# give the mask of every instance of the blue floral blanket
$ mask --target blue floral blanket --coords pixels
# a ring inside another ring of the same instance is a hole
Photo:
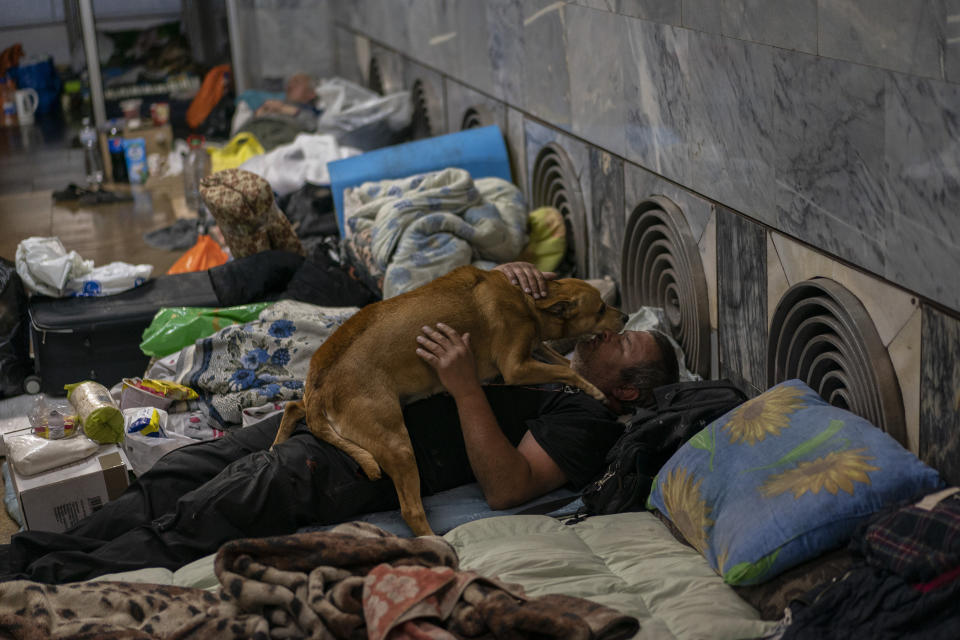
[[[147,373],[147,377],[171,380],[189,386],[198,392],[200,400],[174,405],[170,410],[172,420],[180,414],[196,425],[195,434],[186,429],[186,434],[201,438],[212,437],[217,433],[204,434],[204,427],[220,430],[242,425],[244,411],[255,409],[277,409],[284,402],[301,398],[310,360],[314,352],[343,322],[357,311],[357,307],[322,307],[284,299],[261,312],[257,320],[245,324],[231,325],[155,363]]]
[[[466,170],[452,168],[400,179],[365,183],[344,192],[345,239],[354,255],[359,256],[371,279],[381,287],[385,299],[415,288],[451,271],[455,267],[472,263],[485,268],[517,259],[526,244],[528,215],[522,194],[516,186],[499,178],[472,179]]]

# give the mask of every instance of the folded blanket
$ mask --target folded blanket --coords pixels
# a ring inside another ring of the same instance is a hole
[[[234,541],[224,545],[216,556],[215,571],[222,586],[215,592],[179,587],[117,582],[89,582],[55,586],[23,581],[0,583],[0,632],[6,637],[22,639],[77,636],[115,639],[136,637],[217,638],[392,638],[519,637],[603,639],[613,640],[632,636],[640,629],[636,619],[584,599],[557,595],[527,598],[520,589],[457,568],[457,557],[451,546],[439,537],[398,538],[366,523],[348,523],[330,531]]]
[[[344,191],[345,242],[352,254],[360,259],[374,282],[382,281],[383,298],[391,297],[412,289],[450,271],[455,267],[472,263],[487,267],[516,259],[526,244],[527,214],[522,194],[516,186],[499,178],[472,179],[467,171],[453,168],[401,179],[367,183]]]

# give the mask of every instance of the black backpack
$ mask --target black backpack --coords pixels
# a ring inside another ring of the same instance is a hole
[[[680,446],[713,421],[747,400],[746,395],[728,380],[680,382],[654,389],[656,409],[637,409],[628,422],[624,433],[607,454],[608,467],[605,473],[585,487],[581,496],[584,506],[579,515],[598,515],[643,510],[655,475]]]

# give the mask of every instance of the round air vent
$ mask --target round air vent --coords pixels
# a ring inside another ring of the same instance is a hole
[[[683,350],[688,369],[707,378],[710,373],[710,321],[707,283],[697,243],[681,210],[669,198],[654,196],[639,204],[631,213],[627,225],[623,248],[621,273],[625,311],[634,311],[643,306],[659,307],[663,309],[668,329]]]
[[[541,149],[536,158],[533,170],[532,185],[532,205],[534,209],[546,206],[554,207],[561,212],[566,225],[567,251],[556,271],[565,276],[587,277],[586,217],[578,179],[566,152],[556,143],[549,143]]]
[[[379,61],[376,56],[372,56],[369,63],[368,86],[371,90],[382,95],[384,94],[384,88],[383,77]]]
[[[906,446],[905,416],[899,383],[890,358],[869,315],[859,299],[837,282],[826,278],[817,278],[798,283],[789,288],[778,303],[771,323],[767,353],[767,385],[795,378],[801,379],[831,404],[850,411],[868,420]]]
[[[413,105],[413,111],[411,123],[412,139],[430,138],[433,134],[434,125],[431,118],[432,106],[435,102],[433,89],[428,81],[418,79],[412,85],[411,94]]]
[[[483,106],[477,105],[468,108],[464,113],[461,123],[461,130],[489,126],[495,124],[494,120],[488,109]]]

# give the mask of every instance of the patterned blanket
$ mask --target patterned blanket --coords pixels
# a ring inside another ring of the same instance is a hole
[[[530,637],[615,640],[632,636],[640,629],[636,619],[584,599],[559,595],[527,598],[519,588],[457,569],[457,557],[451,546],[439,537],[400,539],[366,523],[347,523],[330,531],[234,541],[222,546],[215,559],[215,571],[221,586],[216,592],[181,587],[115,582],[87,582],[56,586],[23,581],[0,583],[0,635],[18,639],[82,637],[111,639],[128,638],[368,638],[372,640]]]
[[[484,268],[517,259],[527,242],[527,211],[519,188],[504,180],[496,178],[471,179],[469,173],[458,168],[440,171],[400,179],[366,183],[344,191],[345,244],[355,261],[360,263],[370,277],[368,284],[378,287],[386,298],[405,292],[448,272],[458,266],[474,263]]]
[[[170,419],[176,423],[178,416],[185,417],[189,423],[221,429],[241,425],[244,410],[300,399],[313,352],[344,322],[357,311],[357,307],[322,307],[284,299],[263,310],[255,321],[240,325],[231,325],[155,363],[145,377],[175,381],[196,390],[200,397],[198,401],[176,404],[170,408]],[[192,433],[188,426],[173,429],[199,439],[205,436]]]

